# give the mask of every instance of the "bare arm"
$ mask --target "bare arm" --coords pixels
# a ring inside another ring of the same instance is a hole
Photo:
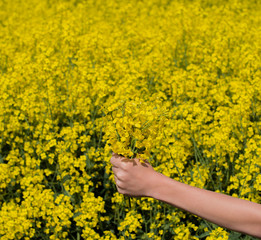
[[[165,176],[155,171],[148,162],[141,163],[136,159],[125,159],[115,154],[111,159],[117,188],[119,192],[126,195],[139,197],[144,196],[151,197],[167,203],[173,206],[187,211],[198,216],[208,220],[220,226],[256,237],[261,238],[261,205],[253,202],[232,197],[227,195],[193,187],[179,182]]]

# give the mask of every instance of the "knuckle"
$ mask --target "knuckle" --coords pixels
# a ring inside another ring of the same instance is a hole
[[[126,193],[127,192],[123,189],[119,188],[118,191],[119,193],[125,195]]]
[[[114,163],[115,159],[115,157],[111,157],[110,160],[111,163]]]
[[[127,182],[128,180],[128,176],[127,175],[123,173],[121,177],[121,181],[123,182]]]
[[[124,172],[120,171],[119,173],[118,171],[117,178],[120,179],[122,181],[126,180],[125,179],[125,175]]]
[[[126,186],[126,184],[122,182],[120,182],[118,186],[118,187],[121,191],[126,193],[127,189],[128,191],[128,186]]]
[[[117,186],[121,189],[125,188],[124,187],[124,183],[122,181],[118,181]]]
[[[127,167],[126,164],[124,164],[120,167],[125,171],[127,171]]]

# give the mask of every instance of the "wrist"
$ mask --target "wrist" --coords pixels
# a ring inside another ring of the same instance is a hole
[[[150,192],[150,197],[166,203],[171,205],[182,209],[186,209],[186,203],[185,198],[184,198],[188,189],[186,185],[168,177],[162,174],[157,172],[157,173],[154,179],[154,184]]]
[[[154,171],[152,176],[149,181],[149,186],[147,189],[147,196],[158,200],[163,200],[162,197],[162,196],[164,193],[164,189],[169,187],[168,186],[167,182],[169,181],[169,178],[162,174],[158,172]]]

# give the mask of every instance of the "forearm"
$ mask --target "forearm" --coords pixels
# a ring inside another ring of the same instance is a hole
[[[226,228],[261,238],[261,205],[259,204],[218,193],[190,186],[171,179],[157,172],[155,176],[155,181],[152,185],[150,195],[154,198],[165,202],[171,205],[187,211],[189,212]]]
[[[135,197],[145,196],[152,197],[189,212],[226,228],[260,238],[261,238],[261,205],[256,203],[232,197],[222,194],[194,187],[181,183],[165,176],[155,171],[150,164],[146,161],[142,163],[137,159],[125,159],[115,153],[111,159],[113,167],[114,175],[117,188],[120,193]]]

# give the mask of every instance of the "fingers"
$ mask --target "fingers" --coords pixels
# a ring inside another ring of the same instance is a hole
[[[117,170],[120,168],[113,166],[112,165],[112,170],[115,176],[116,174],[117,176]]]
[[[117,154],[113,152],[112,151],[112,156],[117,156]]]
[[[124,158],[122,157],[121,156],[116,154],[117,153],[112,153],[112,156],[110,160],[111,164],[115,167],[120,167],[121,160],[120,162],[120,160]]]
[[[118,186],[122,184],[119,182],[121,182],[117,176],[115,175],[114,174],[115,185],[116,183],[117,190],[121,189],[122,188]]]
[[[117,191],[121,194],[125,194],[124,190],[117,185],[116,184]]]
[[[119,167],[113,165],[112,168],[112,170],[114,174],[115,183],[117,178],[118,181],[121,180],[121,177],[123,173],[123,170]]]
[[[114,179],[117,187],[119,181],[116,175],[114,173]]]
[[[112,153],[112,159],[111,157],[110,161],[113,166],[112,165],[112,170],[114,174],[114,178],[116,186],[118,192],[122,194],[124,193],[123,189],[120,187],[121,183],[120,177],[121,175],[121,168],[120,168],[122,160],[126,159],[125,158],[115,153]]]
[[[127,170],[130,166],[129,165],[130,162],[133,167],[135,166],[142,165],[144,167],[149,167],[150,165],[148,161],[148,160],[144,159],[146,160],[139,161],[141,160],[137,158],[129,159],[115,153],[112,153],[112,157],[111,157],[110,161],[113,166],[113,167],[117,168],[121,168],[126,170],[127,167]]]

